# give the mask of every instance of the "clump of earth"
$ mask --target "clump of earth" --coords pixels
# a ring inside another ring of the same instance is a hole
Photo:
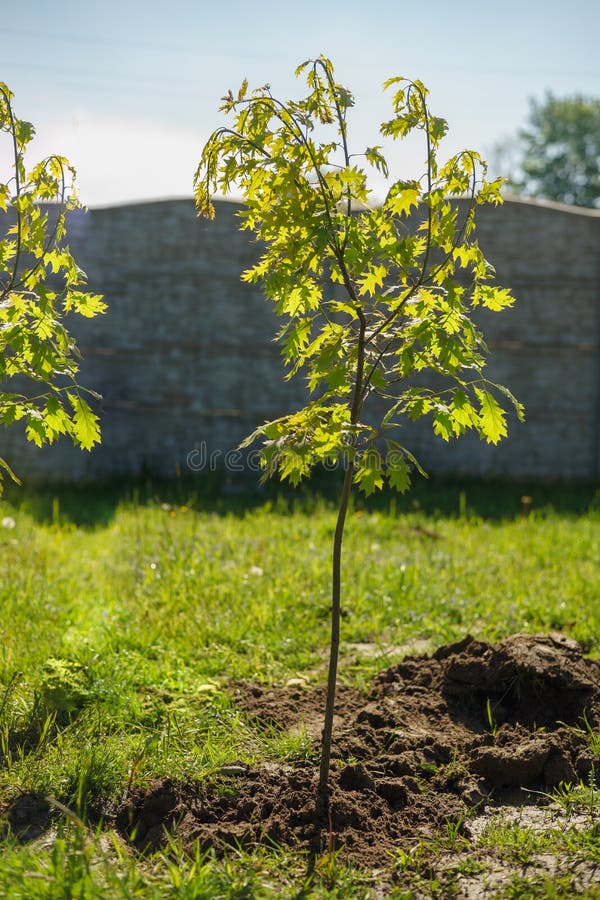
[[[343,686],[338,692],[329,810],[317,813],[317,762],[271,763],[255,768],[232,763],[202,788],[168,780],[128,795],[117,812],[117,828],[141,850],[158,848],[165,839],[165,829],[189,845],[195,842],[224,854],[231,846],[282,845],[319,852],[338,849],[346,861],[370,867],[388,866],[390,853],[455,822],[469,838],[469,816],[498,804],[517,789],[546,792],[563,782],[588,781],[591,772],[600,780],[600,760],[591,753],[586,729],[600,724],[600,662],[585,658],[578,643],[561,635],[518,634],[492,645],[470,637],[440,648],[431,656],[413,655],[377,675],[367,695]],[[300,687],[268,688],[250,684],[231,685],[234,701],[253,725],[288,730],[306,728],[318,747],[324,692]]]
[[[469,837],[469,816],[475,809],[480,813],[521,788],[544,793],[563,782],[588,781],[591,772],[600,780],[600,761],[590,750],[586,727],[597,728],[600,722],[600,662],[585,659],[577,642],[556,633],[548,636],[519,634],[493,645],[470,638],[439,648],[432,656],[412,655],[376,676],[367,695],[343,686],[338,690],[329,810],[317,814],[317,763],[269,763],[257,768],[234,764],[225,767],[213,781],[199,788],[168,780],[125,797],[117,815],[117,828],[140,849],[156,849],[165,839],[165,829],[187,844],[197,842],[220,853],[232,847],[268,844],[309,849],[316,853],[339,848],[347,861],[371,867],[385,867],[393,850],[407,846],[454,821]],[[324,689],[310,690],[302,687],[266,688],[250,684],[231,685],[234,701],[254,725],[290,730],[306,728],[318,745]]]

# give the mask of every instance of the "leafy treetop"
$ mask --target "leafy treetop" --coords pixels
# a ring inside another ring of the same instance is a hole
[[[40,446],[66,433],[80,448],[89,449],[99,440],[98,419],[84,398],[76,380],[78,369],[78,350],[62,319],[68,312],[90,317],[106,310],[102,297],[85,291],[85,274],[77,265],[64,241],[66,230],[66,213],[79,205],[74,187],[75,170],[63,156],[52,155],[26,170],[25,152],[35,133],[33,125],[16,117],[12,105],[13,95],[5,84],[0,83],[0,130],[8,135],[12,150],[14,169],[12,177],[0,184],[0,211],[6,214],[7,230],[0,242],[0,425],[8,425],[23,419],[27,438]],[[14,476],[5,460],[0,459],[0,468]]]
[[[527,126],[518,133],[516,142],[499,147],[500,154],[507,151],[515,158],[515,170],[506,186],[523,194],[585,207],[598,207],[600,203],[600,100],[579,95],[561,98],[548,93],[543,102],[531,99]]]
[[[411,466],[419,464],[394,436],[405,415],[414,420],[429,415],[435,433],[446,441],[471,429],[493,444],[507,433],[506,414],[496,397],[503,395],[522,417],[522,407],[507,390],[485,378],[485,345],[469,314],[477,306],[499,311],[514,303],[510,291],[493,284],[493,269],[484,257],[474,236],[476,206],[501,203],[501,180],[486,181],[486,167],[478,153],[467,149],[440,165],[437,154],[448,123],[429,113],[426,87],[419,81],[394,76],[383,85],[391,94],[392,116],[380,126],[381,135],[396,140],[416,131],[423,135],[427,162],[421,179],[393,181],[381,206],[369,208],[365,162],[388,177],[388,167],[380,145],[369,147],[361,155],[350,152],[347,116],[355,101],[349,89],[336,82],[332,62],[322,56],[299,65],[295,75],[306,77],[308,92],[305,98],[281,103],[266,85],[249,93],[247,81],[224,97],[221,109],[234,120],[215,131],[205,146],[194,180],[199,214],[214,217],[211,195],[240,190],[245,202],[241,227],[253,232],[264,246],[259,261],[241,275],[245,282],[259,283],[285,321],[278,335],[290,377],[304,370],[312,397],[302,410],[262,425],[244,443],[262,438],[267,475],[276,473],[296,484],[317,464],[330,462],[345,453],[354,466],[354,482],[368,494],[388,482],[401,491],[407,490]],[[377,426],[366,423],[362,412],[371,396],[384,399],[386,412]],[[467,197],[466,206],[452,200]]]

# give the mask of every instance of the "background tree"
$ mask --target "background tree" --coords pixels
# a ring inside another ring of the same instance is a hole
[[[600,206],[600,100],[579,96],[559,98],[549,93],[542,103],[531,99],[527,126],[518,133],[517,139],[498,146],[496,151],[501,166],[507,158],[513,163],[505,170],[511,174],[506,185],[511,189],[528,195],[585,207]]]
[[[353,484],[368,494],[388,483],[402,492],[409,487],[411,468],[419,464],[397,438],[403,418],[431,417],[434,431],[446,441],[471,429],[495,444],[506,432],[505,415],[494,394],[498,390],[521,410],[508,391],[490,383],[484,375],[485,345],[469,314],[472,306],[500,310],[514,302],[509,291],[491,284],[493,272],[474,238],[475,208],[479,203],[500,203],[500,181],[486,182],[485,165],[475,151],[463,151],[440,166],[436,154],[447,129],[446,121],[429,113],[426,88],[421,82],[391,77],[383,87],[392,90],[392,118],[381,125],[381,135],[395,139],[420,131],[425,141],[425,171],[421,180],[395,180],[380,208],[368,208],[367,176],[350,147],[346,115],[354,103],[352,93],[336,81],[331,62],[323,57],[303,63],[295,74],[305,74],[309,92],[303,100],[281,102],[266,85],[249,94],[245,80],[236,96],[230,90],[221,108],[233,117],[232,126],[217,129],[205,145],[194,181],[199,213],[213,217],[212,192],[241,191],[247,205],[240,211],[241,227],[252,231],[263,244],[260,260],[241,276],[247,282],[260,284],[284,320],[279,335],[290,377],[305,369],[312,398],[302,410],[260,426],[246,441],[262,440],[266,476],[275,474],[296,484],[316,465],[342,460],[345,470],[333,543],[331,645],[318,794],[326,803],[340,634],[341,554],[346,516]],[[389,169],[378,145],[359,155],[387,176]],[[468,198],[462,207],[450,199],[460,195]],[[369,405],[375,424],[363,415]]]
[[[13,159],[13,175],[0,184],[0,257],[0,426],[23,420],[27,438],[38,446],[54,441],[59,435],[66,434],[81,448],[90,449],[99,439],[98,419],[84,398],[76,380],[79,356],[75,342],[64,325],[64,315],[75,312],[90,318],[106,309],[101,297],[84,291],[85,274],[77,265],[65,243],[67,212],[79,206],[74,185],[75,170],[63,156],[52,155],[26,170],[25,152],[35,133],[33,125],[16,117],[12,105],[13,96],[5,84],[0,83],[0,130],[7,135]],[[2,486],[2,470],[17,478],[0,456],[0,491]]]

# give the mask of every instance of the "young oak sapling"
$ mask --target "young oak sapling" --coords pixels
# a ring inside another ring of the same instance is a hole
[[[261,242],[261,258],[240,277],[246,282],[259,284],[284,321],[278,336],[290,378],[304,370],[312,398],[298,411],[259,426],[242,446],[261,439],[266,478],[272,474],[296,484],[317,465],[343,460],[345,469],[333,542],[330,658],[320,762],[319,795],[327,805],[329,772],[340,635],[341,561],[344,527],[353,484],[367,495],[387,484],[402,492],[408,490],[412,467],[422,471],[416,459],[396,438],[402,418],[430,417],[434,432],[446,441],[470,430],[494,444],[507,434],[506,415],[496,396],[508,401],[521,419],[524,411],[508,389],[489,381],[484,374],[486,347],[470,313],[479,306],[498,312],[515,302],[509,291],[492,283],[494,271],[481,252],[475,236],[475,209],[483,203],[500,204],[501,179],[486,181],[486,165],[477,152],[466,150],[439,164],[438,149],[447,129],[446,121],[429,113],[426,87],[419,81],[394,76],[383,85],[391,93],[392,116],[380,126],[381,135],[394,140],[421,132],[425,147],[425,170],[421,179],[393,181],[382,204],[368,207],[367,174],[360,158],[388,179],[389,171],[381,146],[368,147],[361,155],[351,152],[347,119],[354,100],[351,92],[336,81],[332,63],[322,55],[299,66],[295,75],[305,75],[309,93],[302,99],[283,102],[266,85],[249,93],[247,81],[224,97],[221,109],[233,118],[232,125],[217,128],[204,147],[194,182],[198,214],[213,218],[212,194],[242,193],[241,225]]]

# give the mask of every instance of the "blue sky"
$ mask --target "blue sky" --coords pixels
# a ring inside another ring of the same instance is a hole
[[[286,3],[252,0],[172,0],[165,2],[130,0],[20,0],[11,16],[2,15],[0,77],[14,91],[16,114],[35,123],[38,135],[30,162],[51,152],[66,154],[78,169],[81,200],[91,206],[138,200],[190,195],[193,172],[206,137],[220,124],[219,99],[230,87],[236,89],[245,75],[254,86],[269,82],[278,97],[300,96],[303,86],[292,77],[296,64],[321,52],[333,59],[338,79],[352,89],[358,102],[350,120],[355,151],[378,142],[377,127],[388,111],[380,83],[394,73],[422,79],[429,88],[432,111],[447,118],[451,129],[444,146],[448,155],[466,146],[489,155],[495,143],[512,135],[525,121],[530,96],[541,98],[548,89],[559,95],[579,93],[600,97],[600,2],[596,0],[531,0],[492,2],[378,0]],[[422,151],[415,145],[393,149],[391,159],[396,177],[418,175]],[[5,140],[0,147],[0,180],[5,180],[9,149]],[[383,193],[383,185],[375,183],[376,192]]]

